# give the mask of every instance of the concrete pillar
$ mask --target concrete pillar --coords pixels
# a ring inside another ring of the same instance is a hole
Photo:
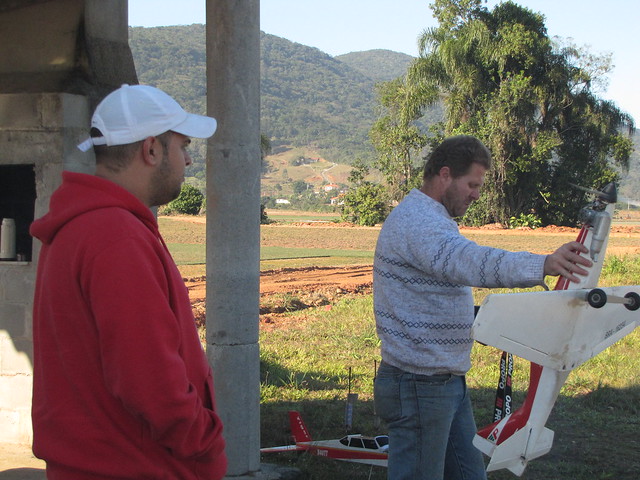
[[[260,53],[259,0],[234,1],[230,0],[207,0],[207,112],[219,121],[218,130],[208,143],[207,166],[207,352],[214,371],[218,409],[224,423],[229,463],[228,478],[234,478],[260,473],[259,372],[258,320],[259,313],[260,127],[259,123],[260,97],[259,63]]]

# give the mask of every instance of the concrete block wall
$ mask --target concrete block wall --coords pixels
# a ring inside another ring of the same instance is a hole
[[[75,146],[87,136],[90,116],[88,100],[83,96],[55,93],[36,94],[0,94],[0,165],[35,165],[36,197],[34,218],[39,218],[47,212],[51,195],[60,184],[63,170],[92,173],[96,167],[92,152],[82,153]],[[33,362],[32,319],[32,306],[38,255],[40,248],[39,242],[33,241],[32,262],[0,262],[0,442],[29,444],[33,438],[30,418]]]

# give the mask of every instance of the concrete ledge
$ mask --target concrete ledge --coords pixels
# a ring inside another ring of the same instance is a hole
[[[45,470],[46,466],[45,462],[33,456],[30,445],[26,444],[0,443],[0,480],[46,480]],[[301,480],[305,477],[299,469],[271,464],[260,464],[261,470],[252,475],[244,476],[224,477],[229,480]]]
[[[297,468],[281,466],[273,464],[261,464],[260,468],[261,468],[260,472],[246,476],[229,476],[225,477],[225,480],[301,480],[305,478],[301,471]],[[0,480],[3,480],[1,474],[0,475]]]

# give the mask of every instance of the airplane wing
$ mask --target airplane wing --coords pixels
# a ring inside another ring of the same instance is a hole
[[[630,333],[640,324],[640,311],[632,310],[628,305],[621,303],[640,292],[640,285],[603,288],[595,290],[579,289],[559,291],[498,294],[488,296],[478,312],[472,331],[473,338],[482,343],[493,346],[538,364],[561,371],[571,370]],[[603,305],[593,307],[589,302],[589,296],[593,297],[592,292],[596,292],[600,299],[607,299]]]
[[[290,451],[301,451],[308,450],[308,448],[302,446],[294,445],[288,445],[284,446],[281,446],[261,448],[260,451],[262,453],[276,453]]]
[[[544,426],[562,386],[570,371],[633,331],[640,323],[640,303],[640,285],[597,289],[579,289],[490,295],[479,310],[472,331],[473,337],[481,343],[494,346],[531,361],[530,386],[522,406],[502,419],[479,430],[473,442],[476,447],[491,458],[487,471],[506,468],[520,477],[529,461],[547,453],[552,448],[553,432]]]
[[[388,454],[388,439],[386,435],[382,435],[375,437],[365,437],[361,435],[348,435],[341,439],[313,441],[309,432],[299,412],[290,411],[289,415],[291,431],[296,442],[295,445],[261,448],[261,453],[273,453],[291,451],[306,451],[313,455],[349,462],[353,462],[386,467]]]

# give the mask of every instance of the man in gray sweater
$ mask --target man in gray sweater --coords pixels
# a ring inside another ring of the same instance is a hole
[[[465,135],[447,138],[428,156],[421,188],[412,190],[387,218],[379,235],[374,259],[374,308],[378,334],[381,340],[382,361],[375,381],[375,400],[377,412],[388,424],[390,440],[388,478],[394,480],[473,480],[486,478],[482,455],[472,444],[476,427],[464,377],[470,366],[470,353],[473,342],[470,332],[474,317],[474,307],[471,287],[530,287],[543,284],[545,275],[561,275],[574,282],[587,273],[580,265],[590,266],[589,260],[576,254],[588,250],[578,242],[568,242],[550,255],[538,255],[526,252],[511,252],[479,245],[461,236],[454,218],[464,215],[470,204],[477,199],[491,160],[490,152],[478,139]]]

